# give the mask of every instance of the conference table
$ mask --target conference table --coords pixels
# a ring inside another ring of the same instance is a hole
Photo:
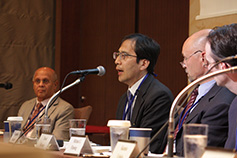
[[[35,153],[41,153],[36,155],[34,154],[33,158],[37,158],[37,156],[47,158],[74,158],[79,157],[76,155],[74,155],[64,154],[65,149],[61,149],[58,151],[53,151],[38,149],[32,146],[32,144],[30,145],[25,145],[13,144],[4,142],[3,137],[3,135],[4,129],[0,129],[0,157],[14,158],[13,157],[21,158],[20,154],[21,155],[25,155],[21,157],[28,158],[26,157],[32,158],[32,154],[33,150]],[[98,142],[102,141],[101,142],[102,145],[107,145],[108,143],[109,137],[109,131],[107,127],[93,126],[88,126],[86,134],[91,138]],[[92,158],[96,156],[87,155],[83,155],[85,156],[79,156],[80,157],[88,158]],[[108,158],[108,156],[104,155],[99,155],[95,157],[104,158]]]
[[[65,149],[62,149],[58,151],[54,151],[39,149],[31,146],[23,145],[19,145],[8,143],[0,142],[0,157],[12,158],[16,157],[17,158],[39,158],[45,157],[43,158],[74,158],[79,157],[76,155],[63,154]],[[88,155],[83,155],[85,156],[79,156],[80,157],[89,158],[93,158],[96,156]],[[95,157],[104,158],[108,158],[108,156],[104,155],[100,155]],[[2,138],[1,139],[2,141]]]

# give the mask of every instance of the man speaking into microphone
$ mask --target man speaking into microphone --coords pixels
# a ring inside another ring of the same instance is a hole
[[[34,125],[35,121],[42,115],[41,119],[45,118],[44,117],[44,110],[51,96],[55,93],[58,88],[58,83],[57,76],[54,70],[48,67],[41,67],[35,71],[33,78],[33,87],[36,97],[23,103],[19,110],[18,115],[23,117],[22,128],[25,133],[26,137],[31,138],[36,138],[36,129]],[[50,124],[51,126],[51,133],[59,140],[69,140],[69,119],[72,119],[74,116],[74,109],[72,105],[60,98],[58,98],[48,110],[48,115],[51,120]]]
[[[125,120],[130,120],[132,127],[141,128],[152,128],[151,138],[162,127],[164,123],[168,120],[170,107],[173,100],[173,96],[170,90],[163,84],[155,78],[154,69],[156,62],[160,52],[160,48],[159,44],[152,39],[142,34],[132,34],[127,36],[123,39],[118,52],[114,52],[113,57],[115,59],[116,69],[118,72],[118,80],[128,86],[129,96],[126,92],[119,101],[116,115],[116,119]],[[155,140],[150,146],[150,151],[153,153],[162,153],[164,149],[166,140],[164,137],[166,131],[163,131]]]

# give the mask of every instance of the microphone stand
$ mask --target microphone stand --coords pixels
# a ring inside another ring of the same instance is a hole
[[[176,107],[184,95],[191,89],[198,84],[210,78],[218,75],[221,74],[225,73],[230,72],[234,73],[235,70],[237,70],[237,66],[233,67],[231,67],[227,69],[215,71],[215,72],[205,75],[199,78],[192,82],[181,91],[177,96],[173,102],[171,108],[169,117],[168,134],[168,157],[173,157],[173,151],[174,133],[175,127],[174,122],[174,118],[175,112],[174,112]]]
[[[85,76],[83,76],[81,77],[69,85],[63,88],[57,92],[51,97],[46,105],[45,110],[45,116],[44,120],[48,120],[49,119],[48,114],[48,110],[58,97],[59,95],[60,94],[64,91],[78,84],[84,80],[85,78]]]

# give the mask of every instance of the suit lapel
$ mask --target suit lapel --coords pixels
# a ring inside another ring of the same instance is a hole
[[[59,102],[59,98],[60,99],[59,97],[48,110],[48,116],[50,119],[50,115],[55,111],[57,106]]]
[[[22,123],[23,127],[22,125],[23,128],[26,124],[28,120],[29,116],[30,116],[33,109],[36,104],[36,99],[32,99],[29,103],[30,104],[25,107],[29,109],[28,111],[26,108],[25,112],[26,111],[25,115],[23,117],[24,119]]]
[[[132,123],[135,122],[138,115],[138,113],[140,109],[140,108],[145,100],[144,99],[144,95],[146,94],[147,90],[147,89],[152,81],[153,78],[150,74],[143,83],[140,88],[138,92],[137,99],[136,97],[136,102],[135,102],[132,114],[132,118],[131,121]]]
[[[215,84],[207,93],[200,101],[197,105],[189,115],[187,118],[186,123],[187,123],[191,122],[194,117],[195,119],[195,116],[199,114],[205,107],[205,106],[209,106],[209,101],[210,103],[211,99],[215,97],[215,96],[221,88],[222,87],[220,87]]]

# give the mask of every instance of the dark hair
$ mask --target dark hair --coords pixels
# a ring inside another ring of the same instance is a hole
[[[216,56],[212,58],[216,61],[217,61],[230,56],[235,56],[237,53],[237,24],[235,23],[229,25],[225,25],[221,27],[215,27],[209,34],[207,38],[210,43],[212,53]],[[231,60],[226,62],[232,65],[230,66],[234,66],[237,65],[237,60]]]
[[[150,63],[147,69],[148,73],[153,74],[155,65],[156,65],[157,60],[160,53],[160,46],[156,41],[145,35],[138,33],[134,34],[132,34],[125,36],[122,40],[120,45],[126,40],[132,40],[136,43],[135,44],[134,50],[137,56],[137,64],[140,60],[141,59],[146,59],[150,61]]]

